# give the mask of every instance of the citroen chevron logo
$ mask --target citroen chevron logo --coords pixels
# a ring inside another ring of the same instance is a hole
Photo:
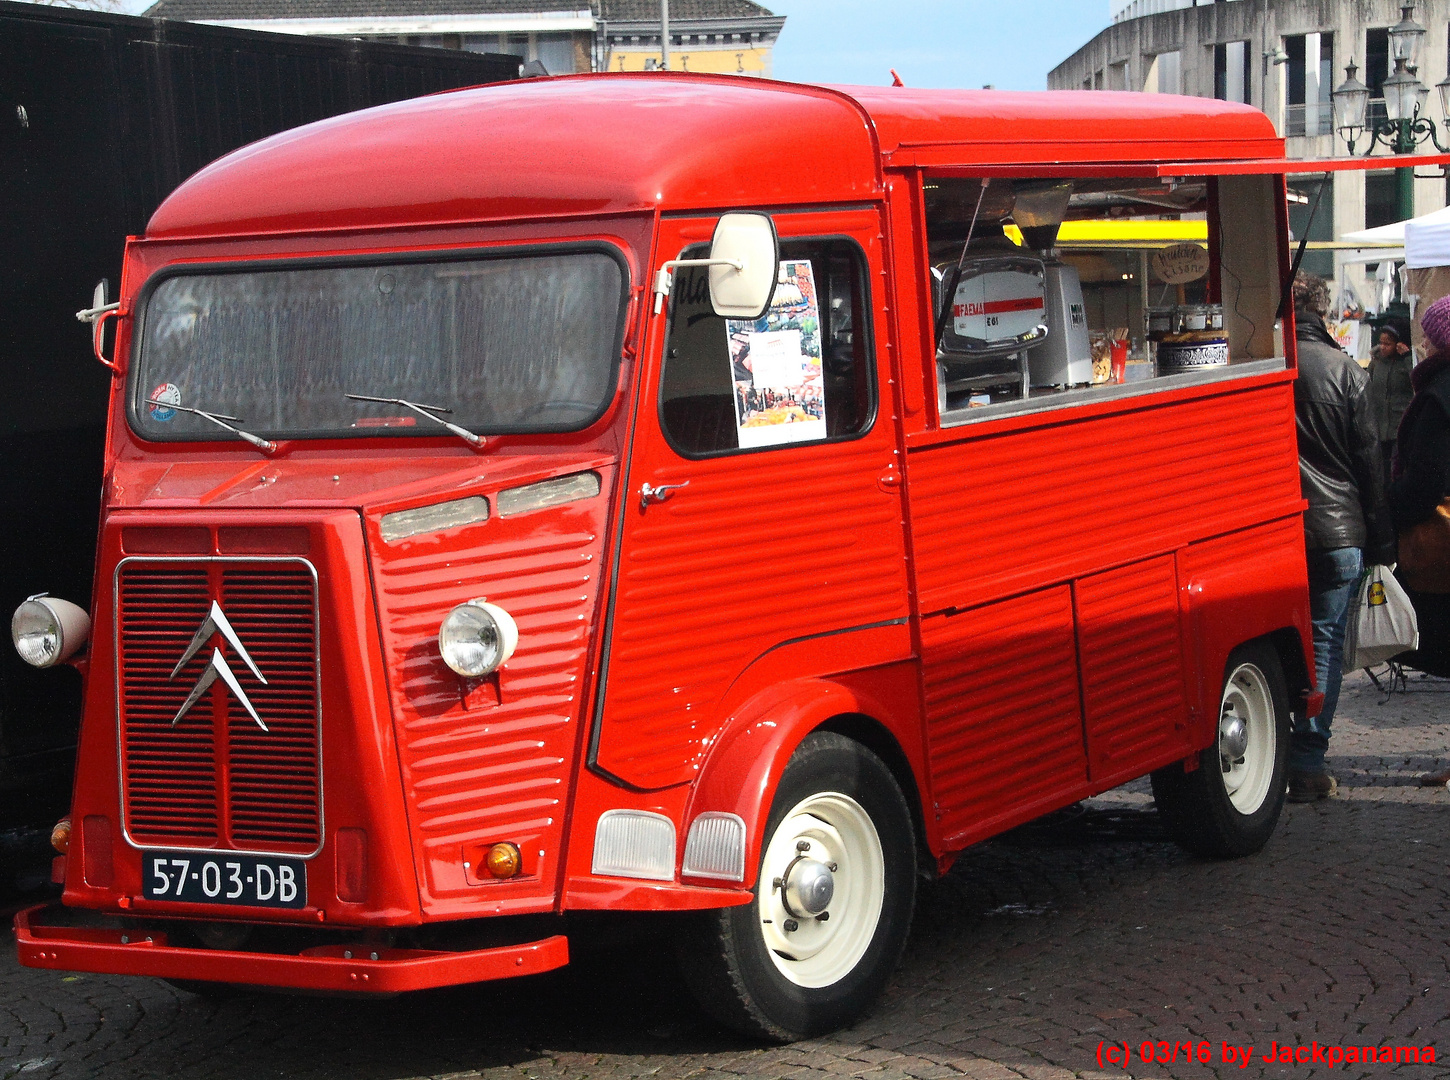
[[[267,685],[267,681],[249,654],[217,602],[213,601],[208,616],[200,626],[171,674],[169,682],[174,680],[188,662],[218,633],[263,685]],[[264,732],[269,731],[218,648],[214,648],[209,663],[171,723],[173,727],[183,718],[219,678]]]

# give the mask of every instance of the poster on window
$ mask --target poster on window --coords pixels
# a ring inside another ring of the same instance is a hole
[[[776,289],[769,309],[760,320],[726,320],[726,324],[733,375],[739,445],[742,449],[826,438],[820,331],[820,309],[810,260],[785,260],[780,263]]]

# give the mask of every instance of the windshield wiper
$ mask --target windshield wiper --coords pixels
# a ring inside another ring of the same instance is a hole
[[[352,400],[401,406],[438,423],[452,433],[475,447],[481,447],[485,442],[484,438],[462,427],[445,420],[437,414],[451,414],[452,410],[445,407],[426,405],[399,398],[379,397],[359,394],[347,393],[346,397]]]
[[[215,414],[202,410],[152,398],[146,398],[147,403],[160,408],[183,412],[199,416],[231,432],[266,453],[273,453],[277,444],[233,426],[225,421],[241,422],[239,418],[222,414]]]

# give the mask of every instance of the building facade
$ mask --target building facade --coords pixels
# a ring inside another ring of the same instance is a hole
[[[661,0],[160,0],[145,12],[148,16],[298,34],[334,36],[516,55],[523,61],[537,61],[550,74],[657,69],[662,63]],[[763,76],[771,75],[771,52],[786,19],[749,0],[670,0],[670,36],[669,65],[672,69]]]
[[[1177,93],[1245,102],[1265,111],[1285,138],[1290,158],[1345,157],[1349,151],[1344,139],[1336,132],[1330,94],[1345,78],[1345,67],[1353,60],[1371,91],[1370,117],[1385,117],[1381,86],[1393,70],[1387,30],[1401,20],[1401,2],[1393,0],[1128,0],[1118,3],[1114,23],[1049,72],[1048,87]],[[1334,172],[1308,233],[1311,240],[1331,240],[1352,231],[1398,221],[1395,158],[1380,148],[1386,167],[1372,172]],[[1427,88],[1445,79],[1450,68],[1450,0],[1417,0],[1413,16],[1425,29],[1417,76]],[[1414,182],[1414,214],[1423,214],[1447,205],[1447,181],[1439,169],[1420,169]],[[1319,177],[1291,180],[1291,224],[1298,236],[1308,220],[1308,200],[1318,193]],[[1438,97],[1432,90],[1422,113],[1435,121],[1442,143],[1448,139]],[[1326,274],[1336,271],[1332,252],[1309,252],[1305,267]],[[1355,150],[1362,154],[1369,139],[1360,138]]]

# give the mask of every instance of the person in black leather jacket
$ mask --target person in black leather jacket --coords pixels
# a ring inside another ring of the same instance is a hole
[[[1340,689],[1346,620],[1366,562],[1393,562],[1394,537],[1385,500],[1379,441],[1367,395],[1368,376],[1334,341],[1323,320],[1330,307],[1329,289],[1321,277],[1301,273],[1294,286],[1298,370],[1294,393],[1302,492],[1309,505],[1303,516],[1316,663],[1316,683],[1326,696],[1320,714],[1312,719],[1296,713],[1289,758],[1289,800],[1302,803],[1332,795],[1337,784],[1324,765]]]

